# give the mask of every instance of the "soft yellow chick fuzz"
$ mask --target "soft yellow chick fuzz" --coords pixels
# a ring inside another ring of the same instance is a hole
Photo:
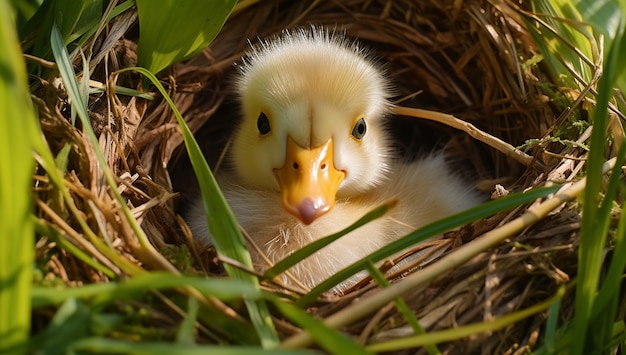
[[[243,111],[244,120],[237,133],[232,147],[233,163],[244,186],[260,189],[278,189],[272,170],[283,165],[287,133],[301,146],[315,147],[334,137],[335,151],[341,153],[335,155],[335,166],[348,172],[339,192],[341,196],[348,196],[363,191],[380,182],[385,173],[388,154],[386,136],[378,122],[387,110],[388,85],[381,72],[367,57],[365,52],[342,36],[322,30],[309,30],[300,29],[285,33],[282,37],[256,45],[245,60],[242,69],[243,74],[237,84]],[[367,123],[368,133],[360,144],[349,135],[358,116],[362,114]],[[260,137],[257,130],[256,121],[261,111],[266,113],[272,125],[272,132],[269,137]]]
[[[274,263],[311,242],[347,227],[375,207],[394,198],[400,202],[388,215],[345,236],[294,266],[289,272],[307,287],[313,287],[336,272],[411,231],[433,221],[476,205],[480,200],[476,192],[449,169],[441,152],[412,163],[397,162],[390,156],[389,137],[383,126],[388,106],[389,85],[378,67],[356,43],[321,29],[311,28],[285,32],[281,37],[256,45],[243,61],[241,78],[237,82],[243,117],[232,145],[231,157],[234,168],[234,173],[225,173],[218,177],[222,189],[239,222],[270,260]],[[346,174],[338,190],[335,206],[308,226],[282,208],[280,194],[274,171],[284,165],[287,135],[301,147],[317,147],[332,138],[334,142],[334,165]],[[186,219],[196,239],[211,244],[202,203],[199,198],[191,207]],[[360,141],[351,135],[356,119],[363,117],[367,125],[366,133]],[[270,121],[271,133],[264,135],[258,133],[257,120],[262,111]],[[362,276],[358,275],[336,287],[337,293],[355,283]],[[250,248],[256,266],[260,269],[267,267],[261,258]]]

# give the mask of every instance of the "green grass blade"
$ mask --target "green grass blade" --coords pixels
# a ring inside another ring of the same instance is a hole
[[[611,339],[614,319],[617,311],[621,274],[624,269],[624,262],[626,259],[626,255],[619,255],[615,249],[612,257],[609,269],[611,274],[607,274],[602,281],[600,286],[600,290],[594,300],[591,312],[591,318],[588,323],[593,330],[590,334],[590,338],[595,338],[591,343],[600,344],[605,344],[609,343]],[[594,244],[600,251],[600,255],[596,254],[597,259],[596,261],[602,269],[604,251],[606,242],[606,238],[609,234],[609,225],[612,219],[612,212],[619,187],[622,185],[621,180],[621,171],[624,163],[626,151],[626,145],[622,145],[616,158],[616,162],[611,175],[601,204],[597,212],[598,219],[594,228],[595,237]],[[618,229],[616,236],[616,243],[615,248],[621,248],[620,243],[622,230]]]
[[[492,215],[498,212],[506,210],[548,195],[557,191],[558,186],[553,187],[534,189],[521,194],[513,194],[497,200],[489,202],[460,213],[427,225],[388,245],[380,249],[361,260],[343,269],[318,285],[300,299],[296,304],[303,306],[312,302],[324,292],[365,268],[368,262],[378,262],[413,245],[417,244],[424,241],[429,238],[466,224]]]
[[[597,297],[596,303],[594,305],[593,315],[601,312],[602,309],[606,309],[613,302],[618,301],[614,298],[619,296],[621,281],[624,277],[623,273],[626,266],[626,209],[622,209],[616,234],[615,247],[609,267]],[[626,193],[626,188],[622,187],[622,194]]]
[[[117,300],[132,298],[148,289],[162,290],[190,286],[207,295],[211,295],[223,300],[235,300],[245,297],[251,299],[258,299],[262,297],[262,292],[257,288],[243,281],[213,278],[204,278],[188,276],[181,276],[163,272],[152,272],[139,275],[119,283],[107,283],[91,284],[73,288],[63,288],[33,287],[32,294],[32,301],[33,307],[41,307],[60,304],[71,298],[77,298],[92,299],[93,305],[105,305]]]
[[[72,0],[59,1],[63,4],[63,8],[58,11],[62,12],[67,11],[69,7],[80,8],[80,12],[77,19],[74,27],[70,29],[70,30],[64,38],[66,44],[70,43],[93,30],[94,26],[96,29],[98,24],[101,20],[105,5],[104,4],[103,0],[83,0],[79,3],[83,6],[78,6],[77,2]]]
[[[154,262],[158,262],[162,267],[167,268],[173,272],[177,272],[163,256],[156,251],[136,219],[131,213],[126,201],[121,195],[116,180],[107,164],[94,131],[89,117],[85,100],[81,92],[80,87],[59,30],[53,25],[50,37],[50,43],[55,60],[71,101],[72,112],[76,112],[81,121],[83,129],[92,147],[105,180],[122,211],[127,222],[137,238],[140,245],[150,256]],[[105,255],[119,265],[126,265],[126,272],[133,274],[140,269],[135,265],[125,262],[123,258],[100,240],[92,231],[83,219],[78,218],[77,221],[92,243]],[[67,202],[71,200],[62,181],[60,174],[54,163],[50,161],[46,146],[41,144],[38,151],[42,155],[44,166],[51,179],[64,194]],[[83,76],[82,80],[89,80],[88,76]]]
[[[76,299],[70,298],[65,301],[57,310],[48,327],[43,331],[35,336],[31,340],[31,352],[44,355],[64,355],[66,350],[72,343],[89,335],[91,320],[93,313],[91,309],[82,302]]]
[[[158,80],[151,72],[143,68],[128,68],[123,71],[134,70],[144,75],[154,84],[173,110],[183,134],[184,142],[201,189],[209,228],[213,237],[213,242],[219,254],[238,261],[244,265],[252,268],[252,261],[241,232],[233,214],[224,197],[190,129]],[[278,343],[278,338],[275,332],[269,311],[265,302],[261,300],[257,302],[246,299],[246,304],[252,322],[264,347],[275,347]],[[226,270],[233,279],[242,280],[255,287],[259,287],[257,277],[229,265],[225,265]]]
[[[537,355],[544,354],[555,354],[557,346],[557,330],[560,312],[561,303],[559,298],[549,307],[548,317],[546,322],[544,338],[541,348],[537,349],[536,353]]]
[[[29,94],[25,67],[12,16],[13,12],[7,0],[0,0],[0,77],[0,239],[0,340],[0,353],[21,353],[17,347],[23,345],[29,334],[30,329],[31,305],[28,296],[31,287],[34,252],[34,226],[32,218],[31,182],[34,165],[34,160],[31,154],[32,144],[31,139],[36,131],[36,120]]]
[[[407,323],[410,325],[416,335],[426,334],[425,329],[421,325],[413,312],[402,297],[397,297],[394,301],[395,306],[402,315]],[[374,280],[382,287],[389,287],[390,284],[383,274],[373,263],[369,262],[367,266],[368,271]],[[426,350],[430,355],[441,354],[440,350],[433,344],[429,344],[425,346]]]
[[[373,220],[382,217],[391,207],[392,209],[396,202],[390,202],[376,208],[368,213],[353,224],[339,232],[315,241],[296,251],[276,264],[265,272],[263,278],[272,279],[290,268],[302,260],[343,236]]]
[[[574,27],[574,21],[583,21],[580,14],[570,0],[557,0],[551,1],[533,0],[532,5],[535,12],[549,15],[541,18],[545,26],[540,25],[536,27],[532,25],[527,26],[548,65],[548,69],[552,72],[555,82],[560,82],[571,88],[582,88],[583,84],[578,82],[574,79],[573,74],[578,75],[584,82],[589,83],[593,77],[592,66],[598,56],[592,46],[594,39],[587,27],[581,24]],[[565,18],[575,20],[567,23],[561,22],[557,18]]]
[[[45,0],[34,15],[30,19],[20,30],[20,37],[27,40],[25,44],[26,49],[30,48],[31,43],[35,46],[29,52],[34,55],[43,58],[50,59],[52,55],[48,34],[51,33],[53,27],[57,27],[64,44],[67,44],[74,39],[88,31],[93,27],[92,23],[99,21],[101,17],[103,9],[103,4],[102,0],[85,0],[81,1],[69,0]]]
[[[155,98],[149,93],[142,92],[138,90],[133,89],[120,86],[114,86],[114,92],[120,95],[137,97],[143,99],[151,101]],[[88,94],[101,93],[107,91],[103,86],[99,86],[95,87],[91,86]]]
[[[40,1],[36,0],[14,0],[9,2],[15,11],[17,26],[18,29],[22,27],[36,12],[40,5]]]
[[[156,5],[153,0],[136,0],[139,18],[140,34],[137,50],[138,60],[138,65],[156,73],[173,64],[188,58],[198,53],[212,41],[220,30],[237,2],[236,0],[203,1],[189,0],[162,0]]]
[[[69,354],[85,353],[94,354],[105,354],[109,355],[116,354],[155,355],[204,355],[208,354],[215,355],[267,355],[268,351],[264,349],[256,347],[232,346],[225,347],[221,346],[207,346],[172,344],[164,342],[146,341],[138,342],[115,339],[101,338],[87,338],[74,343],[69,350]],[[283,349],[272,349],[271,355],[294,355],[311,354],[311,351]]]
[[[437,344],[462,339],[466,337],[475,336],[487,332],[493,332],[543,311],[562,298],[565,292],[565,287],[561,287],[550,299],[537,303],[532,306],[522,310],[496,318],[490,321],[482,322],[459,327],[455,327],[436,332],[377,343],[366,347],[367,350],[375,352],[390,352],[432,344]]]
[[[189,296],[186,315],[180,325],[177,333],[176,342],[179,344],[185,344],[190,345],[195,343],[195,335],[194,337],[195,329],[195,323],[197,319],[199,307],[199,304],[196,298],[190,297]]]
[[[607,223],[607,219],[611,218],[610,214],[600,215],[598,208],[603,176],[602,165],[605,159],[606,129],[608,122],[608,105],[616,78],[620,75],[624,67],[626,45],[624,36],[624,20],[622,19],[615,40],[608,50],[605,61],[604,72],[598,84],[598,93],[593,118],[594,125],[591,137],[590,150],[586,169],[588,182],[584,194],[583,215],[580,234],[580,241],[578,265],[579,265],[576,295],[576,311],[573,322],[574,330],[573,342],[570,350],[575,354],[587,353],[600,347],[609,336],[606,324],[590,324],[593,317],[593,305],[596,299],[602,265],[602,252],[606,242],[606,234],[599,234],[602,225]],[[602,323],[613,322],[613,319],[605,319]]]
[[[82,47],[97,31],[102,29],[101,25],[108,23],[115,17],[132,8],[135,4],[135,0],[128,0],[117,5],[109,11],[108,7],[100,11],[101,15],[100,17],[93,17],[90,22],[89,22],[84,25],[85,31],[76,32],[76,34],[68,38],[67,42],[71,42],[77,39],[76,43],[79,48]]]
[[[316,340],[318,344],[330,353],[335,354],[370,354],[364,348],[353,341],[353,340],[334,329],[327,326],[321,321],[310,316],[302,310],[295,306],[282,300],[277,300],[274,304],[277,309],[286,317],[311,333],[312,337]]]
[[[82,124],[87,124],[89,128],[91,127],[87,112],[86,111],[86,103],[82,94],[78,81],[70,79],[75,78],[75,74],[68,55],[65,49],[61,35],[56,26],[53,26],[51,33],[51,47],[60,73],[64,83],[72,99],[72,118],[72,125],[75,124],[74,119],[76,114],[80,115],[83,120]]]
[[[615,245],[610,263],[594,304],[592,314],[597,315],[602,314],[611,315],[615,315],[618,300],[616,299],[619,295],[621,281],[626,263],[626,210],[622,208],[617,230],[615,234]],[[599,214],[607,216],[611,214],[618,188],[621,188],[622,196],[626,189],[621,180],[621,171],[626,159],[626,145],[622,145],[618,154],[615,167],[613,169],[601,208]],[[610,218],[605,218],[602,233],[605,234],[608,232],[608,222],[610,222]],[[608,333],[608,329],[604,330]]]
[[[607,38],[612,39],[614,38],[618,28],[620,19],[623,15],[622,11],[618,2],[614,0],[596,0],[592,1],[584,0],[573,0],[572,4],[577,8],[585,22],[593,26],[594,30],[604,34]]]
[[[110,278],[114,278],[115,274],[112,270],[94,260],[92,257],[63,237],[60,232],[46,225],[41,220],[35,219],[35,228],[38,235],[46,236],[53,242],[57,243],[58,247],[63,249],[73,255],[79,260],[90,266]]]

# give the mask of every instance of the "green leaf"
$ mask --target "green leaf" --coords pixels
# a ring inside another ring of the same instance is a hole
[[[15,12],[16,16],[17,28],[21,28],[35,13],[41,4],[41,0],[9,0]]]
[[[371,211],[354,223],[343,230],[329,236],[317,240],[294,252],[273,266],[264,273],[264,278],[271,279],[292,267],[300,261],[304,259],[331,243],[354,230],[377,218],[382,217],[396,203],[388,203],[378,207]]]
[[[370,354],[364,348],[356,343],[351,339],[334,329],[327,326],[321,321],[311,317],[302,310],[295,306],[281,300],[274,302],[275,307],[279,309],[280,312],[291,320],[311,333],[312,337],[316,340],[318,344],[332,354]]]
[[[623,16],[622,11],[618,2],[614,0],[596,0],[592,1],[584,0],[573,0],[572,3],[580,12],[581,16],[585,22],[593,26],[594,29],[605,35],[608,39],[613,39],[618,28],[620,19]]]
[[[24,344],[30,330],[30,300],[27,296],[30,291],[34,254],[34,226],[32,218],[32,207],[31,192],[34,161],[31,154],[32,145],[31,138],[37,134],[36,121],[27,85],[26,70],[18,41],[11,9],[7,0],[0,0],[0,67],[0,295],[0,352],[9,351],[20,352],[16,347]]]
[[[176,341],[180,344],[186,344],[190,345],[195,343],[194,339],[195,325],[196,320],[198,315],[199,305],[197,299],[189,296],[188,301],[188,306],[186,315],[180,325],[177,333],[177,337]]]
[[[522,204],[531,202],[536,199],[557,191],[558,186],[547,188],[541,188],[535,189],[522,193],[509,195],[498,200],[488,202],[463,212],[445,218],[427,225],[384,247],[364,258],[341,270],[315,287],[308,293],[298,300],[297,304],[303,306],[312,302],[324,292],[346,279],[367,267],[368,262],[378,262],[413,245],[417,244],[424,241],[429,238],[440,234],[466,224],[492,215],[498,212],[506,210]]]
[[[103,0],[84,0],[80,1],[70,0],[45,0],[34,15],[30,19],[20,30],[20,37],[25,40],[25,49],[29,49],[33,45],[33,49],[28,51],[32,54],[39,57],[50,59],[52,55],[49,40],[53,26],[57,26],[61,38],[64,44],[67,44],[93,28],[97,24],[101,17],[103,12]]]
[[[198,53],[212,41],[221,29],[237,1],[231,0],[198,1],[194,0],[163,0],[156,3],[152,0],[137,0],[137,6],[139,18],[140,34],[137,50],[138,60],[138,65],[156,74],[165,68],[173,64],[186,59]]]
[[[385,341],[367,346],[367,350],[377,352],[396,352],[405,349],[423,346],[430,344],[438,344],[458,340],[465,338],[496,331],[504,328],[549,308],[556,302],[560,302],[565,292],[565,287],[561,287],[551,298],[541,302],[536,303],[529,307],[512,313],[500,316],[488,321],[455,327],[451,327],[444,330]]]
[[[92,310],[84,304],[76,299],[70,298],[59,308],[47,328],[36,336],[31,341],[31,346],[38,354],[49,355],[57,355],[65,354],[69,345],[77,341],[90,335],[91,314]]]
[[[624,68],[626,38],[624,34],[625,24],[622,18],[615,39],[608,50],[605,61],[604,72],[598,84],[598,91],[593,119],[594,124],[591,136],[590,150],[586,169],[588,181],[584,196],[583,213],[580,235],[580,243],[578,261],[579,266],[576,295],[576,311],[573,322],[574,331],[573,342],[571,348],[572,354],[582,354],[597,349],[611,337],[613,314],[598,317],[594,312],[594,305],[597,301],[600,279],[603,263],[603,251],[606,244],[608,224],[612,216],[608,208],[598,208],[603,180],[602,166],[605,160],[606,128],[608,124],[608,103],[611,98],[616,78],[620,75]],[[618,179],[620,174],[613,174],[613,179]]]
[[[410,325],[414,333],[418,335],[426,334],[426,330],[420,324],[416,316],[402,297],[398,297],[393,300],[397,310],[401,313],[408,325]],[[384,275],[373,263],[369,262],[368,265],[368,272],[377,283],[383,288],[389,287],[390,283],[385,277]],[[430,344],[425,347],[429,355],[441,354],[440,350],[433,344]]]
[[[156,77],[149,71],[143,68],[128,68],[123,71],[134,70],[146,76],[156,87],[171,107],[182,131],[185,145],[200,186],[210,232],[213,237],[213,242],[219,254],[235,260],[252,269],[252,261],[244,240],[235,218],[222,193],[191,131],[165,90]],[[278,345],[278,337],[274,329],[267,305],[263,300],[256,301],[244,299],[252,322],[264,347],[269,348]],[[246,282],[254,287],[259,288],[258,280],[255,276],[229,265],[225,265],[226,270],[232,278]]]
[[[138,275],[121,283],[108,283],[92,284],[74,288],[63,288],[33,287],[32,296],[33,307],[40,307],[59,304],[71,298],[92,299],[93,305],[106,305],[116,300],[132,298],[150,289],[169,289],[187,286],[193,287],[204,294],[213,296],[223,300],[234,300],[243,298],[256,299],[263,297],[261,291],[257,288],[242,281],[213,278],[209,279],[189,276],[180,276],[163,272],[150,272],[142,275]]]
[[[206,346],[175,344],[164,342],[147,341],[137,342],[114,339],[100,338],[89,338],[75,342],[70,349],[70,354],[80,353],[99,354],[124,354],[147,355],[204,355],[208,354],[217,355],[265,355],[269,354],[276,355],[294,355],[311,354],[311,351],[283,349],[274,349],[269,352],[267,350],[257,347],[231,346],[226,347],[222,346]]]
[[[540,49],[548,66],[554,77],[554,81],[565,85],[571,88],[583,88],[584,84],[574,79],[574,74],[581,78],[585,83],[589,83],[593,78],[592,65],[598,58],[597,47],[589,26],[585,26],[582,22],[582,18],[579,12],[572,4],[571,0],[556,0],[550,1],[532,0],[533,11],[548,16],[537,16],[535,22],[527,26],[535,42]],[[573,20],[566,22],[558,20],[563,18]]]

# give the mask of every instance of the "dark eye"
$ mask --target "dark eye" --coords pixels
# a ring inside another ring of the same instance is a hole
[[[266,114],[262,112],[261,112],[257,120],[257,126],[258,130],[261,135],[265,135],[271,132],[271,129],[269,120]]]
[[[352,136],[358,140],[361,140],[364,136],[366,132],[366,124],[364,118],[360,118],[355,124],[352,131]]]

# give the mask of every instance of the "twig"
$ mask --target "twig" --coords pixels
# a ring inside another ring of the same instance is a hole
[[[480,130],[473,125],[457,118],[455,116],[434,111],[399,106],[395,106],[391,110],[394,114],[426,119],[439,122],[462,131],[468,134],[472,137],[494,148],[517,161],[528,167],[531,167],[545,172],[548,168],[531,156],[526,154],[513,146],[494,136],[488,134]]]

